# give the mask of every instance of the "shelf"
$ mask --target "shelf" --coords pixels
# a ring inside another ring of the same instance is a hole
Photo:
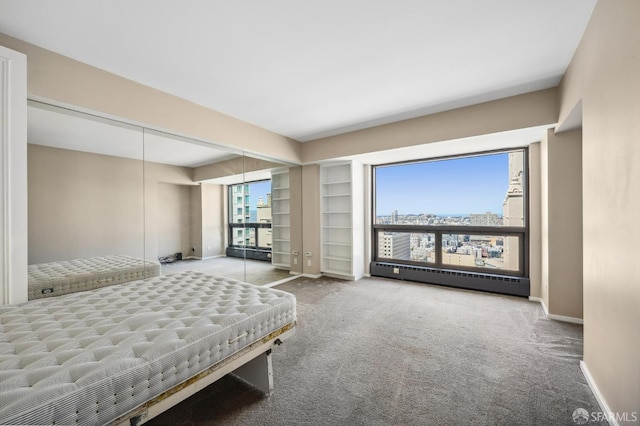
[[[346,180],[342,181],[338,181],[326,182],[322,182],[322,185],[328,185],[345,184],[351,184],[351,181],[349,180]]]
[[[351,247],[352,245],[351,243],[335,242],[328,241],[324,241],[323,244],[323,245],[340,246],[347,247]]]
[[[323,194],[322,197],[325,198],[345,197],[350,197],[351,195],[351,193],[344,193],[340,194]]]
[[[325,269],[323,272],[323,273],[330,274],[346,276],[351,276],[351,271],[346,269],[331,269],[325,268]]]
[[[351,258],[349,257],[343,257],[327,256],[323,256],[323,259],[326,260],[334,261],[347,262],[351,263]]]
[[[356,279],[353,274],[349,271],[343,270],[325,270],[321,272],[326,276],[332,276],[338,278],[346,279],[350,280],[354,280]]]
[[[272,207],[271,211],[272,217],[272,266],[285,269],[290,269],[290,195],[289,176],[288,171],[284,170],[272,173],[271,178],[271,196]]]

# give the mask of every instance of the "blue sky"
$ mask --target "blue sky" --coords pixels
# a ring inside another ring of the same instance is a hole
[[[376,167],[376,215],[390,215],[392,210],[398,210],[398,214],[412,214],[431,213],[439,215],[446,214],[456,214],[467,215],[471,213],[483,213],[488,211],[502,215],[502,205],[509,183],[508,160],[508,152],[488,155],[381,167]]]
[[[254,182],[249,183],[250,205],[250,210],[256,210],[257,202],[258,204],[259,197],[262,197],[265,203],[267,200],[267,194],[271,192],[271,180],[266,181]]]

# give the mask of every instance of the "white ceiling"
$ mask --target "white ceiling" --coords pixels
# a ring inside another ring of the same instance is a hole
[[[213,144],[162,132],[82,112],[31,100],[28,104],[28,142],[32,144],[64,149],[186,167],[197,167],[237,158],[243,154]],[[273,167],[257,171],[245,172],[207,180],[202,182],[229,185],[253,181],[270,179],[272,171],[279,167]]]
[[[87,1],[71,0],[0,0],[0,32],[4,33],[299,140],[304,141],[557,85],[576,49],[596,0],[315,0],[243,0],[135,0]]]

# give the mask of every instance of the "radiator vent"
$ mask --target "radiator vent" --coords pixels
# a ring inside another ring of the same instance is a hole
[[[494,274],[441,269],[382,262],[371,262],[371,275],[376,276],[434,284],[469,289],[480,290],[512,295],[529,297],[530,292],[530,282],[528,278],[508,276]]]

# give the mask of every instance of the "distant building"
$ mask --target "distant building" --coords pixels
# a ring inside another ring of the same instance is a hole
[[[488,249],[488,257],[491,258],[501,258],[502,254],[502,252],[499,248],[493,247],[492,247]]]
[[[470,214],[470,226],[503,226],[503,218],[494,213],[487,212],[480,214],[473,214],[475,213]]]
[[[391,213],[391,224],[397,224],[398,222],[398,212],[397,210],[393,210]]]
[[[230,205],[231,205],[231,223],[247,223],[251,219],[249,207],[249,185],[243,184],[232,186]],[[233,245],[243,246],[249,244],[249,229],[235,228],[233,236]]]
[[[476,266],[475,261],[475,257],[470,255],[461,254],[455,253],[449,253],[443,250],[442,255],[442,263],[446,268],[446,265],[450,265],[471,267]]]
[[[410,260],[411,255],[410,242],[410,234],[406,233],[384,233],[379,243],[379,256],[381,257],[402,260]]]
[[[523,168],[524,160],[523,151],[509,152],[509,171],[510,179],[509,186],[503,204],[503,225],[523,227],[524,223],[523,181]],[[517,237],[506,237],[503,242],[504,246],[503,250],[504,268],[508,270],[513,270],[517,271],[519,268],[519,241]]]

